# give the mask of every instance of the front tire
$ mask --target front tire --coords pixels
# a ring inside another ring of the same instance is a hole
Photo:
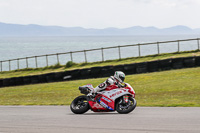
[[[71,111],[76,114],[82,114],[88,111],[89,109],[89,104],[87,100],[87,96],[80,96],[76,98],[72,101],[72,102],[70,106]]]
[[[123,98],[121,98],[118,102],[117,100],[116,107],[116,111],[121,114],[125,114],[129,113],[135,109],[137,103],[135,99],[133,97],[129,97],[128,103],[123,104],[125,103],[123,103]]]

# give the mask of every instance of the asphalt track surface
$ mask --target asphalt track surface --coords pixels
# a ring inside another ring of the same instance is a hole
[[[118,114],[117,112],[103,113],[96,113],[89,111],[82,115],[76,115],[71,112],[69,106],[0,106],[0,133],[88,133],[92,132],[99,133],[159,133],[200,133],[200,108],[196,107],[138,107],[132,112],[128,114]]]

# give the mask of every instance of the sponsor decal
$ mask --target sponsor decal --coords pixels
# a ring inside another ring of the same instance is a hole
[[[114,111],[113,110],[113,109],[103,102],[104,101],[99,100],[100,105],[107,109]]]
[[[128,98],[128,96],[124,96],[124,100],[127,104],[128,101],[129,96]]]
[[[123,89],[124,92],[128,92],[128,90],[127,89]]]
[[[106,108],[108,108],[108,105],[107,105],[102,101],[99,100],[100,104],[101,105]]]
[[[122,93],[122,91],[119,91],[115,93],[111,95],[110,94],[110,98],[111,98]]]
[[[112,102],[110,100],[104,97],[102,97],[105,101],[110,102]]]
[[[95,103],[94,105],[93,103],[93,108],[102,108],[102,106],[97,103]]]

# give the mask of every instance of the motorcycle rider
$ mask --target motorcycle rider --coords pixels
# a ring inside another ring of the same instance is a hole
[[[110,76],[106,81],[102,83],[92,90],[91,91],[89,95],[93,95],[98,92],[102,90],[105,90],[108,86],[113,85],[117,85],[119,87],[123,87],[121,83],[124,83],[125,78],[125,74],[121,71],[116,71],[114,75],[115,76]]]

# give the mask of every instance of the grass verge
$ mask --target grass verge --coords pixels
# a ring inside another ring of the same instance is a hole
[[[185,51],[187,52],[173,53],[163,54],[157,55],[153,55],[140,57],[136,57],[113,60],[110,60],[102,62],[83,63],[78,63],[69,62],[65,65],[56,64],[48,67],[40,68],[34,69],[36,68],[31,68],[19,70],[15,70],[11,71],[0,72],[0,79],[5,78],[18,77],[22,76],[35,75],[43,74],[53,72],[57,72],[69,70],[87,68],[99,66],[113,65],[128,64],[141,62],[157,60],[162,59],[172,58],[181,57],[196,56],[200,56],[200,52],[198,51]]]
[[[138,103],[138,106],[163,106],[167,107],[171,106],[194,107],[200,107],[200,67],[196,68],[192,68],[175,70],[159,72],[150,73],[126,76],[126,82],[130,83],[134,88],[136,92],[136,99]],[[14,87],[8,87],[0,88],[0,105],[69,105],[74,98],[81,95],[77,87],[90,83],[94,85],[92,86],[96,86],[107,78],[99,78],[97,79],[92,79],[71,81],[51,83],[40,84],[20,86]]]

